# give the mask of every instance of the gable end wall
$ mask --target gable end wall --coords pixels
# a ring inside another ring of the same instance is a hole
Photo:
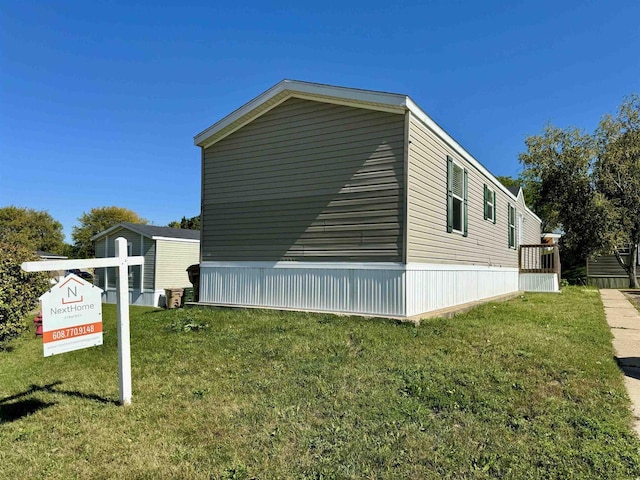
[[[294,98],[290,98],[232,134],[204,150],[202,201],[202,261],[348,261],[397,262],[403,260],[403,240],[402,236],[404,173],[404,115],[344,106]]]

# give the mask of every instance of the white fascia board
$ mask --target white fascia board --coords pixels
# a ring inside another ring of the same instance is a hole
[[[120,223],[111,227],[104,231],[98,233],[90,238],[91,241],[97,240],[99,238],[103,236],[105,236],[117,229],[121,228],[125,228]]]
[[[289,261],[204,261],[199,264],[204,268],[255,268],[278,269],[314,269],[337,270],[384,270],[389,271],[394,270],[409,271],[518,271],[518,267],[506,267],[491,265],[449,264],[411,263],[406,264],[397,262],[311,262]]]
[[[200,267],[217,268],[256,268],[279,269],[325,269],[330,270],[334,269],[347,270],[404,270],[405,264],[394,262],[310,262],[288,261],[201,261]]]
[[[151,239],[154,240],[171,241],[175,242],[194,243],[200,243],[200,239],[186,239],[170,237],[154,236],[152,236]]]
[[[373,103],[379,104],[381,110],[386,106],[396,111],[405,107],[407,96],[396,94],[311,83],[293,80],[283,80],[200,133],[194,137],[194,145],[203,147],[208,138],[259,107],[284,92],[290,93],[284,97],[280,103],[291,96],[298,96],[303,99],[305,95],[328,97],[334,98],[335,103],[343,103],[347,105],[360,106]]]

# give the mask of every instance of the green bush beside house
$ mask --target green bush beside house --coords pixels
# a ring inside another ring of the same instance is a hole
[[[26,315],[37,306],[40,295],[48,289],[48,279],[45,273],[26,273],[21,268],[21,264],[26,261],[35,261],[39,258],[26,247],[9,243],[0,243],[0,349],[5,348],[8,341],[22,333],[27,327],[25,320]]]

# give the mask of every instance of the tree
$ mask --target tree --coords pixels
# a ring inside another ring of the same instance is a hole
[[[108,207],[99,207],[91,209],[89,213],[85,212],[79,218],[80,226],[73,226],[72,236],[74,243],[74,250],[75,256],[82,258],[89,258],[95,256],[95,249],[91,237],[121,222],[125,222],[142,224],[146,224],[147,220],[141,217],[136,213],[131,210],[121,207],[112,206]]]
[[[539,185],[535,182],[521,174],[517,179],[510,176],[498,176],[496,177],[500,183],[506,187],[521,187],[523,191],[525,202],[528,207],[537,212],[540,208],[539,195]],[[542,231],[549,231],[553,229],[553,227],[548,226],[543,219]]]
[[[521,183],[519,179],[511,177],[512,176],[496,176],[497,179],[500,183],[506,187],[520,187]]]
[[[183,216],[180,222],[176,221],[173,221],[168,224],[169,227],[174,228],[196,230],[200,230],[200,215],[189,218]]]
[[[32,249],[20,244],[0,242],[0,349],[2,349],[8,340],[20,334],[26,327],[24,320],[26,315],[37,305],[39,296],[46,291],[49,285],[46,274],[40,273],[26,273],[21,268],[21,264],[26,261],[34,261],[39,259]]]
[[[48,212],[14,206],[0,208],[0,242],[22,245],[32,251],[40,250],[58,254],[62,254],[64,250],[64,237],[62,224],[54,219]]]
[[[600,121],[596,134],[598,157],[594,167],[594,174],[598,189],[610,202],[615,215],[617,245],[628,244],[630,248],[626,260],[622,258],[617,249],[613,250],[618,262],[628,275],[631,288],[640,288],[637,279],[638,247],[640,243],[640,96],[636,94],[627,97],[619,109],[617,117],[607,115]]]
[[[616,118],[604,116],[594,136],[573,127],[562,129],[547,124],[541,135],[526,137],[527,152],[519,154],[519,159],[524,167],[521,177],[535,193],[536,203],[533,208],[549,227],[559,227],[564,233],[561,242],[564,257],[575,263],[583,263],[589,255],[614,252],[627,273],[632,287],[637,287],[635,272],[638,244],[640,240],[640,98],[636,95],[628,98],[622,105]],[[633,252],[624,263],[616,249],[626,243],[631,243]]]

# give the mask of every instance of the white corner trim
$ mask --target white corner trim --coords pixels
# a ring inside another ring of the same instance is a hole
[[[150,238],[153,240],[171,241],[173,242],[194,243],[200,243],[200,240],[196,239],[184,239],[171,237],[153,236]]]

